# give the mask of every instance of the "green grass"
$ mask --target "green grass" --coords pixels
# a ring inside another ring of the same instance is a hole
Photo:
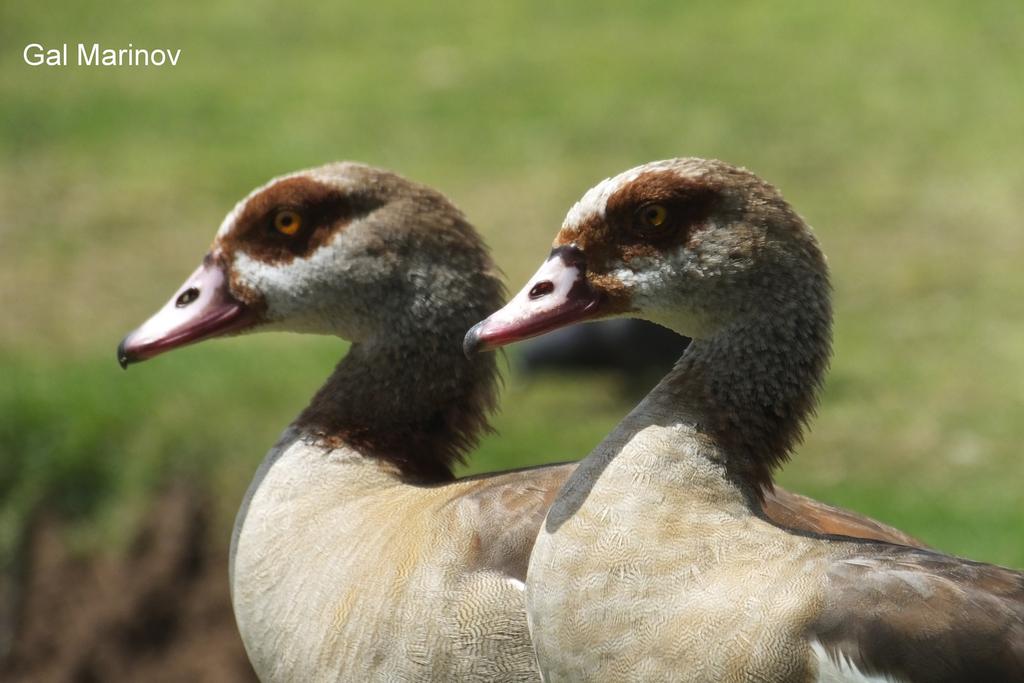
[[[77,521],[86,541],[118,538],[160,480],[176,474],[203,478],[220,493],[226,521],[262,453],[323,377],[342,348],[333,340],[267,337],[203,344],[121,374],[112,357],[118,339],[162,303],[200,258],[221,218],[240,196],[273,175],[341,157],[387,166],[445,190],[484,231],[513,288],[536,267],[568,206],[593,182],[642,161],[676,155],[716,156],[749,166],[775,182],[816,228],[829,255],[836,286],[837,350],[825,401],[807,443],[780,477],[787,486],[879,516],[949,551],[1024,566],[1024,315],[1021,220],[1024,8],[1017,2],[846,3],[573,2],[472,3],[181,3],[158,6],[118,1],[69,4],[58,12],[41,4],[7,3],[0,10],[0,374],[0,525],[8,539],[41,499]],[[472,466],[483,470],[583,456],[628,408],[599,377],[583,387],[553,379],[524,384],[512,376],[498,435],[485,441]],[[23,45],[82,41],[182,48],[181,66],[163,70],[33,69],[20,62]]]

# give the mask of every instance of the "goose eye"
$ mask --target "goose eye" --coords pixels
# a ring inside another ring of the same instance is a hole
[[[274,218],[274,228],[280,233],[291,236],[295,234],[301,226],[302,221],[301,217],[296,211],[290,210],[282,210],[277,212]]]
[[[661,227],[665,222],[667,218],[667,210],[663,205],[657,204],[650,204],[640,208],[640,218],[644,225],[650,227]]]

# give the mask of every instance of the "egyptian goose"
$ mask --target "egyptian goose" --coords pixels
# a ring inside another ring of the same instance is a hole
[[[695,339],[672,371],[578,467],[551,506],[534,547],[528,571],[527,604],[532,636],[544,678],[554,681],[1024,681],[1024,573],[901,545],[793,530],[768,519],[761,508],[775,468],[790,455],[814,409],[831,351],[830,284],[825,260],[810,229],[773,187],[749,172],[715,160],[677,159],[643,165],[596,185],[569,211],[549,259],[509,305],[469,331],[466,351],[493,347],[581,320],[626,315],[649,319]]]
[[[522,587],[529,551],[546,506],[572,467],[563,465],[455,481],[450,468],[477,443],[496,401],[497,374],[494,359],[466,359],[460,341],[470,324],[501,303],[502,287],[483,242],[458,210],[437,192],[387,172],[352,163],[338,163],[277,178],[250,194],[225,218],[203,263],[157,314],[124,339],[117,353],[123,366],[210,337],[262,330],[284,330],[338,335],[353,342],[350,350],[309,404],[282,434],[257,471],[239,511],[232,536],[230,578],[233,605],[241,636],[256,673],[264,681],[383,680],[473,680],[532,681],[538,678],[526,626]]]
[[[161,311],[125,339],[118,351],[121,364],[136,363],[177,347],[218,336],[264,330],[286,330],[337,335],[354,342],[347,356],[266,456],[246,494],[232,537],[231,589],[240,633],[257,672],[265,682],[351,678],[536,680],[521,590],[530,550],[546,508],[575,465],[558,465],[455,481],[451,466],[476,444],[493,407],[496,370],[493,358],[465,358],[460,345],[468,325],[498,306],[503,292],[483,242],[457,209],[436,192],[390,173],[344,162],[275,179],[246,197],[225,219],[205,260]],[[843,531],[872,538],[900,538],[899,533],[873,521],[781,490],[769,498],[768,513],[819,530]]]

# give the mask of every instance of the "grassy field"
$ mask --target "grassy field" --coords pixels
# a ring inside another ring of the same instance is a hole
[[[816,228],[830,259],[836,288],[836,354],[823,406],[807,442],[780,478],[788,486],[893,522],[942,549],[1000,563],[1024,566],[1024,227],[1019,216],[1024,203],[1024,6],[1017,1],[890,3],[539,2],[491,3],[139,3],[112,0],[69,4],[58,12],[43,4],[5,3],[0,13],[0,535],[9,550],[28,511],[42,502],[78,522],[75,544],[117,543],[162,479],[181,474],[202,479],[218,492],[226,525],[261,456],[345,348],[337,340],[268,335],[199,345],[122,373],[113,358],[118,340],[160,305],[200,259],[224,213],[250,188],[279,173],[347,157],[387,167],[445,190],[482,229],[514,288],[536,267],[568,206],[592,183],[642,161],[680,155],[715,156],[748,166],[776,183]],[[484,442],[470,469],[480,471],[583,456],[629,408],[607,378],[526,382],[512,375],[497,435]],[[30,68],[20,58],[26,43],[182,48],[180,66],[160,69]]]

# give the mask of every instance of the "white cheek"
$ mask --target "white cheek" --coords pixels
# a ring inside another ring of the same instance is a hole
[[[629,288],[632,303],[642,312],[642,317],[686,336],[698,338],[712,335],[713,327],[708,315],[693,306],[695,295],[692,287],[684,287],[681,283],[688,280],[697,284],[704,278],[693,254],[681,247],[675,253],[655,259],[638,258],[625,265],[621,263],[612,269],[611,275]]]
[[[272,320],[300,323],[305,319],[320,312],[331,300],[333,292],[329,291],[330,285],[339,279],[342,273],[346,256],[343,250],[329,242],[305,258],[296,258],[289,263],[271,264],[253,258],[244,252],[239,252],[236,256],[232,268],[242,285],[253,289],[263,295],[267,305],[267,315]]]
[[[334,235],[331,240],[306,257],[296,258],[289,263],[273,264],[260,261],[242,251],[237,252],[231,268],[240,285],[251,288],[263,297],[267,305],[266,316],[277,328],[295,332],[338,335],[351,341],[358,341],[371,332],[372,325],[364,314],[367,304],[360,294],[367,282],[382,282],[385,276],[380,260],[366,258],[366,245],[351,236],[357,232],[358,221],[353,221],[347,229]]]
[[[694,271],[694,259],[684,248],[680,247],[672,253],[654,258],[644,257],[636,258],[628,263],[619,263],[612,267],[612,274],[626,285],[632,289],[634,298],[638,295],[643,296],[665,296],[674,281],[678,283],[685,273]]]
[[[301,308],[300,304],[303,300],[301,282],[304,269],[296,266],[296,261],[286,265],[270,264],[255,259],[240,251],[235,257],[232,268],[241,285],[262,294],[267,306],[267,316],[272,320],[278,321],[294,317]]]

